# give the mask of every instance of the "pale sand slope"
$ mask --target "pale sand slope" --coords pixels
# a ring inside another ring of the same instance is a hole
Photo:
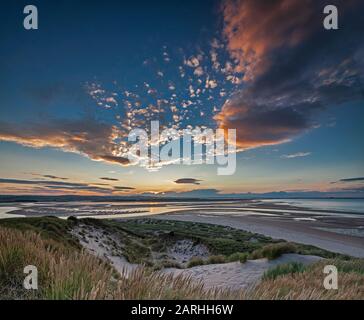
[[[259,282],[265,271],[274,266],[291,262],[299,262],[305,265],[311,264],[320,260],[322,257],[294,254],[285,254],[275,260],[269,261],[267,259],[249,260],[245,263],[235,262],[230,263],[206,265],[198,266],[187,269],[179,269],[171,268],[165,269],[161,272],[168,273],[172,273],[175,275],[183,275],[190,276],[195,279],[202,281],[207,289],[213,288],[232,289],[245,289],[251,287]]]
[[[72,230],[72,234],[78,238],[81,244],[86,251],[108,262],[121,274],[127,275],[131,272],[138,267],[138,265],[129,263],[122,254],[122,246],[117,239],[110,234],[106,234],[102,231],[93,227],[88,226],[80,224]],[[79,233],[82,232],[82,235]]]
[[[316,221],[302,221],[284,220],[284,218],[255,216],[251,216],[223,214],[214,214],[210,213],[198,214],[190,212],[181,212],[177,213],[154,216],[152,217],[156,219],[160,219],[182,221],[190,221],[194,222],[215,224],[225,226],[229,226],[234,228],[265,235],[277,239],[283,239],[289,241],[316,246],[329,251],[345,254],[355,257],[364,257],[364,243],[363,238],[335,233],[317,229],[321,224]]]

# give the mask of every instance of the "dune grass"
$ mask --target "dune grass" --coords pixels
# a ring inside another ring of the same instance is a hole
[[[302,263],[292,262],[291,263],[283,264],[271,268],[265,272],[263,276],[263,280],[273,280],[280,276],[284,275],[298,273],[303,272],[307,269],[306,268]]]
[[[112,224],[116,228],[127,230],[135,235],[140,236],[149,241],[159,248],[179,239],[191,239],[197,243],[201,243],[207,246],[213,255],[224,255],[227,262],[237,256],[233,255],[239,253],[249,255],[249,259],[256,258],[264,258],[273,259],[285,253],[296,253],[317,255],[326,258],[347,258],[342,255],[324,250],[313,246],[289,243],[283,240],[272,239],[266,236],[228,227],[204,223],[186,222],[180,221],[149,219],[132,219],[120,222],[104,222],[102,223]],[[244,261],[244,257],[240,260]],[[161,244],[161,238],[163,243]]]
[[[348,261],[336,259],[318,262],[299,272],[295,272],[277,276],[267,277],[252,291],[247,296],[248,299],[289,300],[343,300],[364,299],[364,277],[362,272],[364,267],[364,259],[356,259]],[[324,288],[323,282],[325,275],[323,271],[325,265],[333,265],[338,267],[338,290],[328,290]],[[286,267],[285,271],[289,270]]]
[[[8,228],[16,229],[22,231],[33,231],[38,234],[44,239],[50,239],[56,242],[64,245],[70,247],[81,249],[81,247],[77,239],[72,236],[69,231],[70,231],[77,221],[70,219],[66,220],[55,217],[50,216],[48,217],[29,217],[25,219],[23,218],[18,218],[0,219],[0,226]]]
[[[237,252],[233,254],[232,254],[226,258],[227,262],[234,262],[238,261],[242,263],[244,263],[248,260],[248,256],[250,256],[246,253]]]
[[[204,265],[205,263],[205,262],[202,258],[198,257],[192,257],[189,261],[187,265],[187,268],[191,268],[197,266]]]
[[[231,299],[240,297],[243,293],[231,292],[227,290],[205,290],[203,284],[188,277],[168,275],[156,272],[152,272],[148,269],[141,267],[128,274],[125,272],[119,276],[108,264],[85,252],[64,245],[49,239],[42,239],[40,235],[32,231],[23,231],[0,227],[0,299],[55,299],[60,300],[77,299]],[[23,288],[24,273],[23,268],[28,265],[34,265],[38,268],[39,289],[28,291]]]
[[[108,264],[82,250],[78,242],[68,231],[79,222],[48,217],[44,218],[10,219],[0,221],[0,299],[208,299],[364,299],[364,260],[339,258],[320,262],[306,268],[298,264],[291,264],[280,266],[268,271],[265,275],[262,282],[250,291],[206,290],[201,282],[185,276],[176,277],[156,271],[152,268],[140,267],[130,273],[119,274]],[[130,250],[135,246],[141,246],[141,257],[146,248],[158,247],[163,248],[168,239],[177,239],[185,234],[190,225],[184,224],[171,229],[172,224],[162,224],[163,234],[158,236],[149,233],[141,234],[141,230],[149,230],[150,226],[129,230],[127,224],[123,224],[119,227],[115,223],[91,221],[104,229],[105,225],[120,236],[129,237],[127,242]],[[217,254],[206,261],[197,258],[189,263],[189,267],[195,265],[236,261],[245,262],[247,258],[254,256],[272,259],[284,253],[303,250],[316,250],[316,248],[283,242],[268,243],[264,240],[251,242],[256,249],[250,252],[246,251],[221,254]],[[336,265],[339,271],[339,290],[326,290],[323,286],[323,267],[328,264]],[[23,288],[24,273],[23,268],[27,265],[34,265],[38,267],[39,289],[35,291],[28,291]],[[194,226],[193,235],[196,241],[203,241],[207,236],[207,232],[212,228],[212,238],[223,229],[213,226]],[[239,248],[239,234],[229,229],[224,229],[228,234],[220,234],[220,238],[227,237]],[[243,247],[250,244],[252,237],[256,240],[256,234],[243,235]]]
[[[253,259],[267,258],[269,260],[273,260],[279,257],[283,254],[288,253],[295,253],[297,250],[296,245],[292,243],[287,242],[283,242],[281,243],[275,243],[267,245],[251,253],[250,258]]]

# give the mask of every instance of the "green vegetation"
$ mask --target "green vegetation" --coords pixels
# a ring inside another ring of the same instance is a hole
[[[282,240],[275,240],[265,236],[227,227],[210,224],[149,219],[134,219],[122,221],[90,219],[79,220],[72,218],[65,220],[52,217],[42,217],[38,218],[20,218],[0,220],[0,226],[17,229],[23,231],[27,230],[37,232],[43,239],[52,239],[57,243],[61,243],[67,247],[81,249],[78,241],[70,232],[80,221],[84,224],[97,228],[118,238],[123,245],[120,249],[116,243],[109,243],[118,253],[122,248],[122,253],[129,262],[141,264],[155,268],[174,265],[181,267],[176,262],[163,258],[166,250],[179,240],[190,239],[196,244],[200,243],[206,245],[213,256],[199,264],[220,263],[238,261],[243,263],[248,259],[254,259],[263,258],[274,259],[285,253],[313,254],[328,258],[348,258],[312,246],[288,243]],[[84,238],[83,230],[79,235]],[[196,265],[196,261],[190,264]]]
[[[242,253],[239,252],[235,253],[234,253],[227,257],[227,261],[230,262],[234,262],[238,261],[242,263],[244,263],[248,260],[248,256],[250,256],[246,253]]]
[[[206,245],[214,255],[230,255],[237,252],[252,252],[257,249],[262,247],[262,245],[271,243],[276,241],[268,237],[239,230],[229,227],[207,224],[188,222],[172,221],[148,219],[138,219],[125,221],[119,223],[123,228],[133,232],[140,236],[155,238],[157,233],[159,238],[162,238],[168,242],[180,239],[190,239],[198,243],[202,243]]]
[[[282,242],[282,243],[269,244],[253,252],[250,257],[253,259],[268,258],[266,259],[272,260],[277,258],[286,253],[293,253],[297,252],[296,245],[291,243],[286,242]]]
[[[271,280],[273,280],[280,276],[288,274],[292,274],[297,273],[304,272],[306,268],[302,263],[292,262],[291,263],[283,264],[274,267],[265,272],[263,276],[263,280],[273,279]]]
[[[330,252],[313,246],[289,243],[283,240],[272,239],[266,236],[228,227],[210,224],[189,222],[149,219],[134,219],[116,223],[118,227],[139,236],[150,239],[151,243],[158,244],[161,250],[173,242],[180,239],[190,239],[197,243],[201,243],[207,246],[213,255],[224,255],[227,261],[236,261],[241,259],[233,260],[229,260],[229,256],[239,253],[249,255],[249,259],[262,258],[274,259],[285,253],[296,253],[317,255],[326,258],[334,258],[339,257],[347,260],[348,257],[343,255]],[[161,244],[159,239],[163,239],[163,244]],[[242,261],[247,260],[243,258]]]
[[[56,217],[30,217],[26,219],[22,218],[0,219],[0,227],[5,227],[15,229],[22,231],[33,231],[38,234],[44,239],[50,239],[55,241],[55,243],[59,243],[64,245],[67,247],[76,248],[80,249],[81,247],[77,239],[70,234],[70,231],[76,222],[69,219],[68,220],[60,219]]]
[[[192,257],[188,263],[187,266],[189,268],[196,266],[203,265],[205,264],[205,262],[202,258],[196,257]]]
[[[225,261],[225,256],[221,255],[213,255],[209,257],[206,263],[207,264],[219,264],[227,262]]]

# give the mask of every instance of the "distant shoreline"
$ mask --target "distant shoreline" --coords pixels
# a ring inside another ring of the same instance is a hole
[[[262,197],[206,197],[202,198],[194,197],[189,198],[185,197],[161,197],[139,196],[126,197],[94,196],[70,196],[66,195],[54,196],[39,196],[17,195],[0,195],[0,204],[12,202],[14,203],[21,202],[25,203],[30,202],[75,202],[79,201],[102,202],[112,201],[113,202],[136,202],[140,201],[163,202],[175,202],[204,201],[222,202],[223,201],[240,201],[263,200],[364,200],[364,197]]]

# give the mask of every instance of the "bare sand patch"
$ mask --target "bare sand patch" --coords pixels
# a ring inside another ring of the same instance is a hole
[[[202,281],[207,289],[214,288],[237,290],[242,289],[248,289],[259,283],[263,275],[268,269],[277,265],[292,262],[296,262],[308,265],[317,262],[323,258],[316,256],[293,254],[285,254],[274,260],[261,259],[255,260],[249,260],[244,263],[236,262],[220,264],[215,264],[198,266],[186,269],[180,269],[170,268],[160,271],[168,274],[189,276],[197,280]]]
[[[168,248],[167,253],[170,258],[178,263],[182,265],[186,264],[191,258],[196,257],[203,259],[207,259],[209,257],[210,253],[206,245],[200,244],[196,244],[191,240],[185,239],[183,240],[179,240],[172,246]]]
[[[136,264],[129,263],[126,259],[122,254],[123,246],[119,239],[118,239],[111,234],[107,232],[88,225],[80,224],[72,230],[72,234],[78,238],[81,244],[86,251],[108,262],[121,274],[127,275],[139,266]]]

